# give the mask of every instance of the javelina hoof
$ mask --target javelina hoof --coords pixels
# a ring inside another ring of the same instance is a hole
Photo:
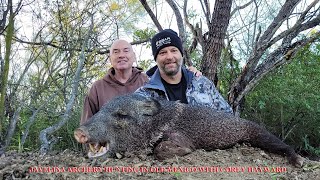
[[[192,152],[195,148],[190,139],[183,135],[179,132],[171,131],[173,132],[168,132],[164,134],[163,135],[162,140],[156,147],[154,151],[154,153],[157,159],[162,160],[167,158],[171,158],[175,156],[183,156]]]
[[[193,151],[189,148],[185,147],[181,147],[173,142],[169,141],[163,141],[159,143],[154,150],[155,157],[159,160],[163,160],[169,158],[171,158],[175,156],[183,156],[192,152]]]
[[[305,159],[299,155],[297,154],[296,154],[290,158],[289,161],[293,166],[294,164],[294,166],[299,168],[303,166],[304,162]]]

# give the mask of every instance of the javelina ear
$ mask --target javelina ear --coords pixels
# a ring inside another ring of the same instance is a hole
[[[144,100],[139,102],[139,107],[141,108],[139,108],[142,114],[145,115],[152,116],[158,113],[160,110],[161,105],[160,104],[157,100],[150,98],[145,98]]]
[[[112,114],[115,114],[119,116],[123,116],[124,117],[128,115],[128,113],[122,109],[120,108],[119,108]]]

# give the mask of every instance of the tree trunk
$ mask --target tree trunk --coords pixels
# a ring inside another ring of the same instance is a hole
[[[211,22],[212,23],[208,24],[209,28],[208,36],[205,39],[205,43],[203,49],[204,50],[202,60],[201,66],[201,70],[206,77],[213,81],[217,84],[217,67],[220,61],[221,53],[224,46],[224,39],[226,35],[227,29],[229,24],[231,8],[232,4],[232,0],[215,0],[214,10],[212,16]]]
[[[5,109],[5,104],[6,90],[8,78],[9,68],[10,58],[12,41],[14,32],[14,16],[12,8],[12,2],[10,1],[7,2],[9,3],[8,5],[10,14],[9,17],[9,21],[6,31],[7,29],[7,32],[5,36],[5,43],[6,51],[5,49],[4,67],[1,76],[1,82],[0,101],[0,141],[4,140],[3,139],[3,125],[5,117],[5,113],[4,115]]]
[[[5,151],[6,149],[10,144],[16,128],[18,121],[19,123],[20,117],[21,107],[18,107],[16,111],[15,111],[13,116],[10,120],[10,125],[8,126],[7,133],[5,140],[5,144],[4,149]],[[20,147],[19,150],[21,150]]]

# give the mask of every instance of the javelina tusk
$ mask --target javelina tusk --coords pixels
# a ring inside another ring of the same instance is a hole
[[[100,153],[104,151],[104,146],[101,146],[98,152]]]
[[[89,144],[90,151],[94,153],[96,152],[96,151],[92,144]]]
[[[93,153],[95,152],[90,152],[89,150],[88,155],[89,158],[93,158],[101,156],[107,153],[107,151],[108,151],[106,147],[102,146],[101,147],[99,151],[100,152]]]

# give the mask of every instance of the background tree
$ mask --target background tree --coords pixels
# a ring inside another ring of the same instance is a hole
[[[1,7],[0,12],[1,10],[0,31],[1,36],[4,32],[4,44],[5,42],[4,60],[1,52],[0,57],[0,75],[1,79],[0,86],[0,149],[1,147],[1,143],[4,139],[3,125],[5,122],[5,110],[11,108],[8,102],[7,91],[7,86],[10,64],[10,59],[12,43],[12,37],[13,39],[15,29],[14,24],[14,20],[17,13],[18,13],[21,6],[21,1],[16,4],[15,8],[11,0],[6,1],[1,1]],[[7,139],[10,139],[13,133],[9,131],[7,133],[8,138],[5,140],[3,149],[5,149],[10,141]],[[16,123],[17,116],[15,116],[13,121],[10,127],[14,128]],[[12,113],[10,117],[13,117]]]

